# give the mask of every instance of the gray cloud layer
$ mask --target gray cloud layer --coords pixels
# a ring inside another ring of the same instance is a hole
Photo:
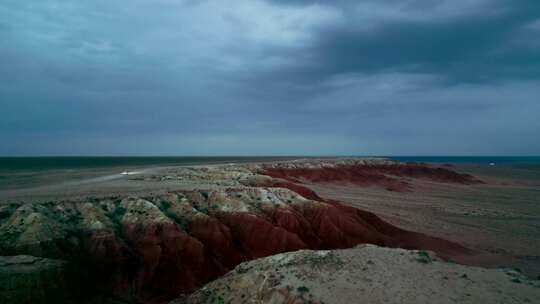
[[[2,110],[0,155],[37,154],[462,154],[540,154],[540,144],[538,140],[540,104],[540,2],[533,0],[511,1],[507,0],[313,1],[302,0],[216,1],[133,0],[127,5],[125,1],[25,1],[7,0],[0,3],[0,104]]]

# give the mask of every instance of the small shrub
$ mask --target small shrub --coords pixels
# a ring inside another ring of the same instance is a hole
[[[11,216],[11,211],[9,210],[1,210],[0,213],[0,219],[6,218]]]
[[[209,214],[209,209],[205,207],[201,207],[198,203],[194,202],[192,205],[193,208],[197,211],[205,214]]]
[[[113,215],[115,217],[121,217],[126,213],[127,209],[121,206],[120,206],[118,207],[114,210]]]
[[[309,292],[309,288],[308,288],[305,286],[301,286],[297,288],[297,291],[302,294],[305,293]]]
[[[421,250],[418,252],[419,258],[417,260],[420,262],[425,264],[433,262],[428,252]]]
[[[163,200],[161,202],[161,207],[162,205],[163,209],[167,210],[168,209],[171,207],[171,203],[167,201]]]
[[[209,196],[208,192],[204,191],[202,191],[201,194],[205,199],[206,200],[207,200]]]
[[[190,223],[188,219],[184,218],[179,218],[175,216],[172,216],[175,220],[181,229],[186,232],[188,231],[189,225]]]

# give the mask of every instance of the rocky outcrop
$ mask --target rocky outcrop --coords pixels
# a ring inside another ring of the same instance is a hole
[[[66,301],[69,297],[70,291],[68,287],[69,276],[65,261],[35,257],[26,255],[20,255],[18,256],[8,256],[0,257],[0,303],[8,304],[23,303],[50,303]]]
[[[276,255],[241,264],[228,274],[208,284],[190,296],[172,301],[171,304],[242,303],[271,303],[275,304],[304,303],[397,303],[401,304],[434,303],[532,303],[540,299],[540,281],[529,280],[518,271],[510,269],[486,269],[447,263],[440,260],[434,253],[424,251],[384,248],[371,245],[363,245],[352,249],[321,251],[304,250]]]
[[[207,183],[204,189],[196,189],[139,197],[105,197],[61,202],[12,204],[3,206],[0,222],[0,252],[4,255],[28,254],[42,257],[64,259],[86,271],[92,286],[100,293],[133,302],[162,302],[176,297],[180,294],[192,292],[204,284],[226,273],[242,262],[279,253],[304,249],[325,249],[346,248],[365,243],[383,246],[434,250],[444,257],[456,259],[471,252],[455,243],[400,229],[383,221],[374,214],[321,198],[313,191],[292,181],[288,174],[285,181],[258,174],[262,170],[270,170],[270,167],[244,165],[203,168],[179,169],[178,174],[167,174],[171,179],[196,181],[195,185]],[[275,170],[290,170],[276,167]],[[313,170],[306,164],[306,170]]]

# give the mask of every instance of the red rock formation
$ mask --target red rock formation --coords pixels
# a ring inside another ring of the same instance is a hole
[[[385,174],[415,178],[421,178],[450,183],[469,184],[479,183],[480,181],[468,174],[459,173],[444,167],[433,167],[427,164],[411,163],[404,164],[400,163],[399,164],[374,166],[376,169]]]
[[[189,224],[188,229],[190,235],[194,237],[204,244],[206,248],[214,259],[220,263],[216,265],[220,266],[217,272],[224,273],[238,264],[248,259],[242,251],[238,248],[236,248],[232,232],[227,226],[214,217],[204,216],[198,216]]]
[[[345,183],[352,184],[363,187],[374,186],[380,186],[390,191],[405,192],[412,191],[412,186],[402,177],[428,179],[441,182],[465,184],[470,184],[482,182],[469,175],[458,173],[449,169],[440,167],[434,167],[413,163],[400,164],[338,165],[331,167],[301,168],[275,167],[267,167],[261,170],[261,174],[294,182],[331,183]]]
[[[298,236],[305,244],[307,248],[321,248],[323,243],[321,239],[314,230],[311,222],[307,219],[306,219],[302,213],[292,208],[274,208],[276,209],[264,210],[274,225],[282,228]]]
[[[410,187],[408,183],[391,177],[386,176],[374,168],[366,167],[358,167],[340,167],[318,168],[297,168],[293,169],[279,168],[269,168],[265,169],[260,173],[276,178],[280,178],[294,182],[299,182],[306,181],[316,183],[346,183],[364,187],[371,186],[380,186],[390,191],[394,191],[403,192],[410,191]]]
[[[279,226],[276,226],[264,218],[255,214],[240,212],[235,213],[224,213],[219,216],[222,222],[230,228],[235,241],[239,244],[239,248],[245,255],[247,259],[257,258],[275,254],[281,252],[292,251],[307,248],[306,243],[297,235]]]

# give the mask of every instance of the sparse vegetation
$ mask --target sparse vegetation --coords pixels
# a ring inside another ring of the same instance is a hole
[[[161,205],[164,210],[166,210],[170,208],[171,207],[171,203],[170,202],[165,200],[161,200]]]
[[[87,197],[87,201],[91,202],[92,203],[98,203],[99,201],[99,199],[95,197]]]
[[[61,218],[61,221],[67,224],[75,224],[82,220],[82,218],[80,214],[78,213],[70,215],[69,215],[65,217]]]
[[[209,197],[209,196],[208,192],[204,191],[199,192],[201,193],[201,194],[204,198],[206,201]]]
[[[417,252],[419,253],[418,254],[419,258],[416,260],[422,263],[427,264],[432,262],[432,260],[428,252],[424,251],[425,250],[421,250]]]
[[[186,219],[182,218],[182,219],[177,220],[178,225],[182,228],[182,230],[187,232],[188,230],[189,225],[189,221]]]
[[[116,217],[121,217],[126,213],[127,209],[121,206],[117,207],[113,212],[113,216]]]
[[[194,202],[192,205],[193,208],[197,211],[208,215],[209,213],[209,209],[205,207],[201,207],[198,203]]]
[[[12,213],[11,210],[5,209],[4,210],[0,210],[0,219],[3,219],[9,217],[11,214]]]
[[[309,292],[309,288],[308,288],[305,286],[301,286],[297,288],[297,291],[301,294],[303,294]]]
[[[217,293],[216,291],[207,289],[205,289],[201,291],[201,301],[202,303],[219,304],[224,304],[225,302],[222,296],[218,294]]]

